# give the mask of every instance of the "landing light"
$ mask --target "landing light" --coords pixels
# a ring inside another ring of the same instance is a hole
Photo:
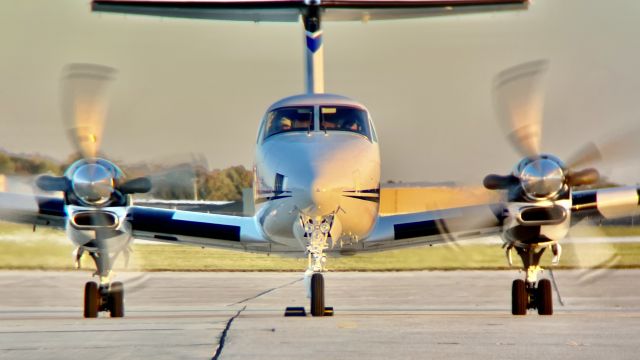
[[[324,234],[328,234],[331,229],[330,223],[324,222],[320,225],[320,231]]]

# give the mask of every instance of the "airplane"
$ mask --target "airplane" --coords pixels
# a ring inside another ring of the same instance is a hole
[[[333,316],[333,308],[325,305],[324,274],[329,255],[350,255],[358,252],[377,251],[442,243],[457,239],[478,237],[490,234],[502,234],[519,250],[522,244],[547,244],[530,238],[522,240],[510,224],[513,219],[536,218],[562,206],[564,215],[597,209],[602,216],[636,211],[639,195],[625,187],[572,193],[566,175],[558,181],[569,188],[563,194],[563,206],[555,205],[556,198],[548,198],[543,202],[532,202],[513,213],[509,202],[385,216],[379,214],[380,188],[380,160],[378,138],[370,113],[362,103],[347,97],[324,93],[322,21],[396,19],[486,11],[527,9],[528,2],[524,0],[455,0],[345,1],[341,0],[311,1],[288,0],[274,1],[154,1],[94,0],[93,11],[160,16],[245,21],[275,21],[302,22],[305,31],[306,93],[279,100],[267,109],[259,127],[256,145],[253,188],[257,212],[251,217],[233,216],[125,205],[117,210],[96,203],[87,213],[90,219],[115,219],[135,238],[179,244],[190,244],[254,252],[305,255],[308,260],[304,278],[312,317]],[[0,194],[0,218],[30,223],[65,223],[67,228],[75,226],[70,216],[73,205],[63,200],[40,196],[30,200],[15,199],[13,194]],[[101,181],[107,179],[87,174],[87,192],[110,196],[107,203],[119,194],[116,188],[102,187]],[[547,184],[544,172],[528,170],[526,178],[514,175],[523,184]],[[67,199],[74,193],[75,171],[64,176],[70,186],[64,189]],[[85,296],[85,314],[95,315],[93,298]],[[306,315],[306,309],[290,308],[284,315]],[[635,202],[633,208],[619,209],[619,201]],[[89,222],[98,235],[106,224]],[[495,189],[504,188],[508,185],[497,181]],[[101,280],[101,287],[109,287],[109,282]],[[520,292],[515,298],[522,300]]]

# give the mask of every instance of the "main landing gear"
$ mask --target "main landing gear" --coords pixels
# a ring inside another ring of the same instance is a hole
[[[539,280],[536,286],[521,279],[513,280],[512,289],[512,315],[526,315],[528,309],[537,309],[539,315],[553,315],[553,307],[550,281],[546,279]]]
[[[111,317],[117,318],[124,316],[124,290],[121,282],[114,282],[109,285],[101,286],[92,281],[85,284],[84,305],[84,318],[94,318],[98,317],[98,312],[103,311],[109,312]]]
[[[109,312],[112,318],[119,318],[124,316],[124,290],[122,282],[111,282],[111,271],[112,259],[107,252],[97,251],[90,251],[89,253],[95,262],[97,270],[95,275],[99,276],[100,284],[92,281],[86,283],[84,291],[84,318],[97,318],[99,312]]]
[[[519,279],[513,281],[512,286],[512,315],[526,315],[528,309],[537,309],[539,315],[553,315],[553,309],[551,282],[547,279],[537,280],[537,275],[542,269],[539,265],[540,258],[545,251],[544,247],[537,250],[534,246],[525,248],[515,247],[522,260],[527,274],[525,280]]]
[[[315,317],[329,316],[333,316],[333,307],[325,307],[325,295],[324,278],[322,274],[327,259],[323,252],[328,248],[327,240],[333,224],[333,214],[331,215],[315,219],[301,215],[300,220],[305,230],[304,236],[308,241],[307,251],[308,261],[308,267],[305,273],[304,280],[308,290],[308,296],[310,299],[310,314]],[[285,312],[285,316],[307,316],[304,307],[288,307]]]

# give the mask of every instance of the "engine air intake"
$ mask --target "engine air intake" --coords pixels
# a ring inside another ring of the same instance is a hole
[[[535,206],[522,208],[518,214],[517,220],[520,224],[529,226],[542,225],[554,225],[562,223],[567,218],[567,210],[561,206],[555,205],[553,206],[544,206],[546,207]]]
[[[118,223],[118,217],[114,213],[102,211],[85,211],[76,213],[72,216],[71,221],[74,227],[85,230],[103,228],[113,228],[117,227]]]

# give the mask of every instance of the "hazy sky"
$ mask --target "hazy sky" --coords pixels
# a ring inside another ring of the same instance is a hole
[[[565,157],[585,142],[638,125],[640,117],[640,76],[636,73],[640,62],[640,2],[633,0],[537,0],[525,11],[412,20],[359,23],[324,23],[326,90],[358,99],[370,108],[381,142],[383,179],[411,181],[465,180],[478,183],[487,172],[508,172],[518,159],[495,121],[490,90],[493,77],[499,70],[525,61],[542,58],[550,59],[550,70],[546,78],[546,99],[543,150]],[[0,7],[0,147],[13,152],[38,152],[62,159],[72,153],[60,115],[58,90],[61,67],[70,62],[93,62],[112,66],[119,69],[102,148],[110,157],[131,162],[190,152],[204,152],[213,168],[239,164],[251,167],[258,122],[267,106],[280,98],[303,91],[303,32],[300,24],[259,24],[158,18],[91,13],[88,0],[5,0]],[[634,168],[626,168],[626,179],[640,179],[640,159]]]

